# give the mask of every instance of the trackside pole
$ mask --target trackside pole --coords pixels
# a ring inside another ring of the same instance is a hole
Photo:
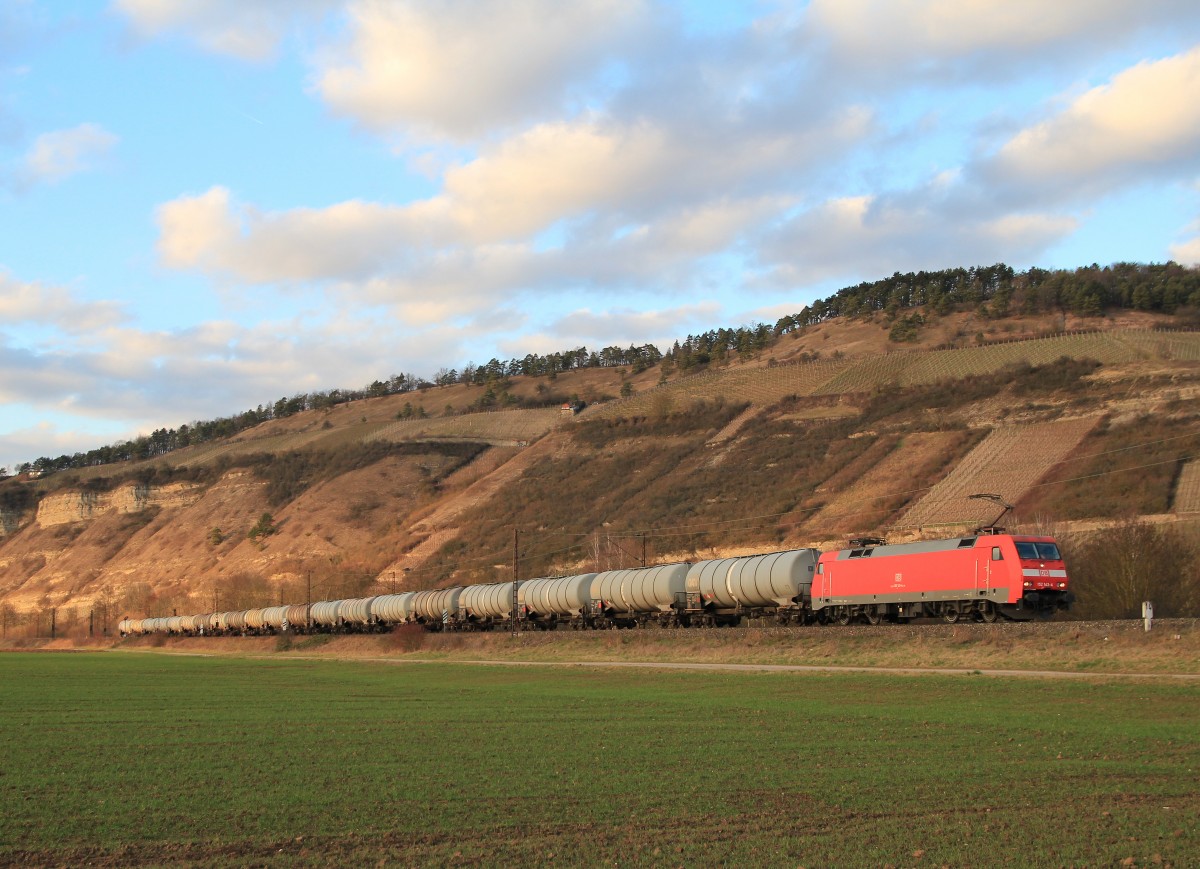
[[[515,638],[518,632],[518,626],[517,622],[518,614],[518,579],[519,557],[519,529],[514,527],[513,562],[513,577],[512,596],[510,620],[512,633]]]
[[[1151,601],[1144,601],[1142,605],[1142,614],[1144,622],[1144,629],[1147,633],[1151,630],[1153,617],[1153,606]]]

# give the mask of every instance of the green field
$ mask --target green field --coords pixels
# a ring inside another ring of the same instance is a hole
[[[112,653],[0,653],[0,864],[300,864],[352,863],[630,865],[1032,865],[1195,864],[1200,857],[1200,685],[1160,681],[868,675],[720,673],[234,658]]]

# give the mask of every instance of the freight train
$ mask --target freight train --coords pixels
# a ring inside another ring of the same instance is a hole
[[[951,623],[964,619],[992,622],[998,619],[1027,620],[1070,608],[1073,599],[1061,551],[1052,537],[978,533],[973,536],[891,545],[872,537],[851,541],[850,548],[825,552],[809,548],[738,557],[349,599],[208,614],[121,620],[121,636],[152,634],[201,635],[266,635],[287,632],[368,632],[413,623],[431,631],[594,629],[658,625],[664,627],[731,626],[750,618],[785,624],[905,623],[915,618],[938,618]]]

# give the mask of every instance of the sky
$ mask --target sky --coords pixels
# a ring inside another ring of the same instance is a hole
[[[841,287],[903,271],[992,264],[1062,268],[1117,262],[1200,262],[1200,4],[1192,0],[820,0],[808,2],[688,2],[684,0],[96,0],[0,0],[0,467],[86,449],[185,423],[224,416],[302,392],[363,386],[402,372],[430,378],[442,369],[570,348],[671,342],[696,331],[776,320]]]

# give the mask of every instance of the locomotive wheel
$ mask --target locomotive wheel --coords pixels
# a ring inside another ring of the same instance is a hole
[[[848,611],[844,610],[837,615],[837,623],[842,626],[850,625],[852,618]]]
[[[997,620],[998,614],[996,609],[990,601],[985,601],[980,604],[979,616],[984,623],[993,623]]]
[[[959,612],[955,609],[948,609],[944,611],[943,616],[944,621],[951,624],[956,623],[959,619]]]
[[[865,614],[865,619],[868,625],[878,625],[880,622],[880,616],[875,612],[869,612]]]

